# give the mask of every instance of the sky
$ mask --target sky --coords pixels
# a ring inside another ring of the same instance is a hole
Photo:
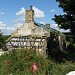
[[[64,14],[63,10],[57,6],[60,4],[54,0],[0,0],[0,29],[3,33],[4,35],[8,35],[15,31],[15,29],[16,29],[25,23],[25,10],[29,9],[31,5],[32,7],[33,5],[33,8],[35,15],[34,14],[35,22],[36,22],[44,24],[49,23],[52,28],[57,29],[58,29],[57,24],[51,19],[55,17],[54,16],[56,13],[57,15],[60,14]]]

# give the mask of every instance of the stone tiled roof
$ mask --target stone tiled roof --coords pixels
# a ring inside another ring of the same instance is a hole
[[[50,32],[52,32],[54,34],[60,35],[64,36],[65,35],[61,32],[57,30],[50,27],[47,27],[46,25],[39,23],[37,23],[35,22],[36,25],[48,30],[50,30]]]

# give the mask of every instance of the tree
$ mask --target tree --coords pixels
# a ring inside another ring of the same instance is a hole
[[[0,29],[0,49],[2,47],[3,43],[2,33]]]
[[[2,50],[7,50],[5,43],[5,36],[4,38],[2,34],[3,34],[0,29],[0,48],[4,49]]]
[[[72,36],[73,34],[73,38],[75,41],[75,0],[56,0],[56,2],[59,2],[59,7],[63,9],[64,14],[63,15],[59,14],[61,15],[55,15],[53,19],[54,21],[58,24],[59,28],[66,29],[64,30],[70,29]]]

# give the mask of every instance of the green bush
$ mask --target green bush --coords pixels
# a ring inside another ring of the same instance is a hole
[[[70,60],[75,61],[75,43],[70,43],[67,48],[68,58],[69,56]]]
[[[28,75],[32,75],[32,70],[31,66],[34,61],[36,63],[38,68],[37,73],[37,75],[44,75],[45,73],[46,66],[48,62],[48,60],[42,56],[38,55],[37,57],[36,52],[37,51],[33,50],[29,49],[31,50],[27,49],[28,50],[23,49],[21,50],[11,50],[13,51],[7,54],[2,55],[0,58],[0,75],[7,75],[12,73],[14,75],[20,75],[18,74],[22,75],[26,75],[24,74]]]
[[[0,48],[5,51],[6,49],[7,51],[6,42],[6,38],[7,40],[9,36],[5,36],[1,34],[3,34],[0,30]]]
[[[37,51],[30,49],[25,49],[27,50],[23,49],[18,49],[14,50],[11,52],[3,54],[5,55],[0,56],[0,75],[10,75],[12,72],[12,75],[32,75],[32,64],[34,61],[37,65],[38,69],[36,73],[36,75],[47,75],[46,72],[51,74],[52,75],[65,75],[69,72],[75,70],[75,63],[74,62],[66,61],[63,63],[58,63],[54,62],[51,60],[49,60],[39,54],[37,57],[36,52]]]

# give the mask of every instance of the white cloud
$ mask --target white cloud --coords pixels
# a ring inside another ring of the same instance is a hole
[[[7,25],[5,23],[0,21],[0,27],[5,27]]]
[[[11,33],[15,31],[15,27],[6,27],[3,29],[0,30],[2,31],[4,35],[10,35]]]
[[[59,31],[64,32],[70,32],[70,30],[69,29],[65,30],[63,29],[59,29]]]
[[[17,28],[13,27],[6,27],[6,30],[11,31],[13,31]]]
[[[40,23],[45,25],[45,23],[44,22],[40,22]]]
[[[0,29],[3,33],[3,34],[7,35],[5,34],[11,34],[11,32],[13,32],[16,28],[17,27],[12,27],[6,26],[6,24],[4,22],[0,21]]]
[[[6,24],[5,23],[0,21],[0,29],[3,33],[4,34],[6,35],[7,33],[7,35],[14,31],[15,29],[15,27],[10,27],[6,26]]]
[[[25,8],[23,7],[22,6],[21,10],[16,13],[17,16],[25,16]]]
[[[58,24],[51,24],[51,26],[54,30],[55,29],[59,31],[59,29]]]
[[[59,30],[58,24],[51,24],[51,27],[55,29]]]
[[[58,24],[51,24],[51,27],[61,32],[69,32],[71,30],[67,29],[68,30],[60,29],[58,26]]]
[[[19,23],[21,23],[19,22],[24,23],[25,19],[25,8],[23,7],[22,6],[21,10],[16,13],[16,15],[19,17],[17,19],[13,21],[15,24]]]
[[[5,23],[0,21],[0,30],[3,32],[4,32],[5,29],[6,31],[6,24]],[[2,31],[2,30],[3,30],[3,31]]]
[[[55,9],[51,9],[50,12],[53,12],[51,13],[55,12]]]
[[[41,10],[40,10],[37,8],[33,6],[34,14],[35,12],[34,18],[43,18],[44,16],[44,12]]]
[[[58,27],[58,24],[52,24],[52,26],[57,27]]]
[[[0,28],[4,35],[9,35],[17,29],[14,27],[0,27]]]

